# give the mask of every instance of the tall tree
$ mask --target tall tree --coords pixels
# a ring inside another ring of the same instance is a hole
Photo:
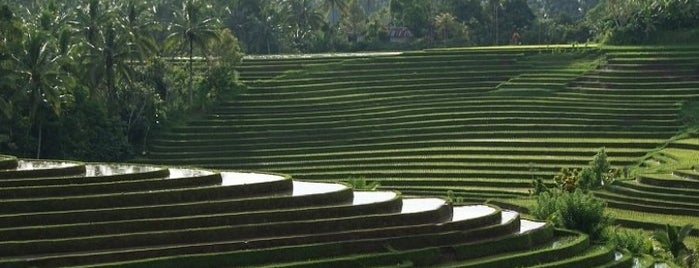
[[[8,5],[2,5],[0,8],[0,121],[1,123],[4,115],[4,119],[12,120],[15,107],[15,100],[21,97],[17,90],[14,90],[16,76],[12,67],[13,61],[10,49],[18,46],[23,37],[23,33],[21,28],[19,19],[14,14]],[[4,134],[5,129],[1,129],[0,134]]]
[[[448,40],[459,32],[461,26],[453,15],[447,12],[436,15],[434,19],[434,25],[437,32],[437,37],[446,42]]]
[[[211,41],[219,38],[219,21],[215,18],[207,17],[204,10],[206,7],[203,2],[196,0],[187,0],[180,9],[174,13],[174,19],[173,23],[169,25],[168,30],[170,32],[165,41],[165,46],[171,48],[175,46],[179,46],[184,48],[188,57],[188,69],[189,77],[188,81],[189,93],[189,101],[190,107],[193,103],[193,94],[194,88],[193,80],[194,78],[193,67],[195,47],[199,49],[203,52],[205,52]]]
[[[432,24],[430,20],[432,18],[430,10],[432,3],[431,1],[415,0],[393,0],[390,4],[390,10],[394,20],[398,24],[409,28],[416,36],[420,37],[427,34]]]
[[[135,59],[143,60],[155,54],[159,48],[154,38],[154,34],[159,28],[156,22],[152,11],[154,7],[135,0],[128,0],[122,6],[120,12],[121,23],[124,28],[124,33],[128,41],[130,52],[130,56]]]
[[[533,13],[525,0],[489,0],[485,7],[486,12],[490,14],[489,18],[493,37],[492,39],[494,44],[498,45],[504,43],[503,41],[508,40],[508,35],[515,31],[521,31],[530,26],[535,17]]]
[[[282,39],[282,30],[285,26],[282,16],[282,5],[276,1],[268,0],[239,0],[231,2],[228,6],[229,16],[225,21],[226,26],[231,29],[247,52],[256,54],[265,53],[269,54],[281,51]]]
[[[51,112],[57,116],[61,114],[61,99],[64,89],[63,76],[59,64],[61,55],[56,54],[55,48],[51,42],[48,34],[35,30],[30,30],[26,35],[21,45],[21,49],[13,55],[14,64],[20,85],[28,95],[30,101],[29,117],[30,121],[34,123],[37,133],[36,154],[36,158],[40,158],[42,150],[43,130],[43,124]]]
[[[325,24],[322,13],[314,6],[314,0],[286,0],[284,3],[284,20],[289,27],[289,35],[296,49],[303,51],[306,47],[305,41],[313,32],[320,29]]]
[[[111,1],[88,0],[86,4],[79,5],[76,10],[76,17],[71,23],[81,35],[78,49],[77,58],[82,66],[90,66],[87,68],[78,68],[77,72],[81,73],[81,80],[86,82],[88,87],[93,90],[91,97],[95,98],[100,97],[106,101],[108,95],[113,93],[114,77],[110,74],[113,74],[112,53],[111,48],[118,47],[114,42],[114,31],[116,15],[111,7]]]
[[[344,17],[348,16],[349,12],[349,8],[350,4],[348,0],[321,0],[323,9],[327,14],[329,18],[330,24],[338,24],[341,20],[337,17],[337,13],[340,13]]]
[[[529,27],[535,18],[534,14],[526,2],[526,0],[504,0],[503,3],[504,14],[503,15],[503,26],[510,28],[504,30],[521,30],[527,27]]]
[[[352,41],[357,41],[358,37],[364,35],[367,30],[367,16],[364,10],[361,6],[358,0],[353,0],[350,5],[349,9],[349,13],[345,20],[343,20],[344,29],[349,37],[350,36]]]

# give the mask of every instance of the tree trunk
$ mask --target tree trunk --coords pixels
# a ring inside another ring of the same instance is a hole
[[[37,146],[36,157],[36,159],[39,159],[41,157],[42,143],[43,125],[41,121],[41,119],[38,124]]]
[[[113,102],[112,98],[115,94],[114,69],[113,58],[113,54],[111,53],[111,49],[107,49],[105,53],[105,65],[106,73],[107,91],[104,97],[108,104]]]
[[[189,42],[189,103],[190,109],[193,105],[193,40],[190,39]]]

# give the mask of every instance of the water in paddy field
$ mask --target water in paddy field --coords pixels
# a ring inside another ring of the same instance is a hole
[[[168,179],[174,179],[185,178],[198,177],[216,174],[214,172],[202,170],[189,169],[171,168],[169,170],[170,175],[169,175]]]
[[[348,187],[340,184],[330,183],[317,183],[307,182],[293,181],[293,191],[292,196],[300,196],[318,194],[340,191],[346,189]]]
[[[538,229],[542,227],[547,223],[543,222],[531,221],[528,220],[523,219],[521,220],[520,221],[520,229],[519,233],[525,233],[532,230]]]
[[[63,168],[78,165],[74,162],[58,161],[34,160],[19,160],[17,168],[14,170],[33,170],[44,169]]]
[[[401,213],[405,214],[422,212],[425,211],[435,210],[442,206],[446,203],[445,200],[437,198],[420,198],[418,199],[404,199]]]
[[[269,182],[276,181],[285,180],[286,178],[276,175],[264,174],[254,173],[232,172],[221,172],[220,174],[222,178],[222,186],[242,185]]]
[[[353,205],[360,205],[374,203],[382,202],[391,200],[397,197],[397,194],[394,192],[383,192],[379,191],[373,192],[369,192],[355,191],[353,194]]]
[[[154,166],[131,165],[117,164],[88,164],[84,166],[86,169],[85,176],[87,177],[110,176],[114,175],[139,173],[150,172],[162,169],[162,168]]]
[[[518,213],[513,211],[506,210],[502,210],[501,213],[502,217],[501,223],[504,224],[511,221],[517,217],[518,215]]]
[[[488,206],[482,205],[474,205],[472,206],[461,206],[453,208],[453,214],[452,221],[460,221],[482,217],[494,213],[496,209]]]

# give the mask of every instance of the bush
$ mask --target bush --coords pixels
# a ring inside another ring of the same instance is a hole
[[[530,209],[531,214],[538,219],[543,220],[547,220],[555,223],[555,218],[557,213],[557,209],[556,202],[558,198],[559,194],[555,192],[543,192],[537,196],[537,202],[535,206]]]
[[[559,189],[565,191],[569,192],[573,192],[576,188],[578,184],[579,176],[578,176],[580,172],[576,169],[562,168],[554,177],[554,181]]]
[[[349,178],[348,181],[349,184],[352,189],[356,190],[369,191],[373,191],[380,187],[380,183],[375,181],[373,182],[367,181],[365,177],[361,177],[357,178]]]
[[[611,168],[611,166],[604,148],[602,148],[593,158],[589,165],[580,170],[575,169],[563,168],[554,176],[554,180],[560,190],[569,192],[573,192],[577,189],[581,189],[585,191],[592,189],[596,189],[612,183],[614,179],[620,176],[619,171]]]
[[[591,193],[585,193],[578,189],[571,193],[563,191],[548,193],[543,193],[538,196],[536,205],[529,210],[538,219],[551,221],[558,226],[583,232],[588,234],[594,240],[601,238],[603,230],[612,222],[611,217],[605,212],[606,202],[596,199]]]
[[[618,228],[608,229],[605,236],[609,244],[613,245],[616,249],[621,251],[624,250],[629,252],[635,256],[639,256],[645,254],[650,254],[652,251],[652,242],[647,235],[645,235],[643,231],[639,230],[622,229],[617,227]]]

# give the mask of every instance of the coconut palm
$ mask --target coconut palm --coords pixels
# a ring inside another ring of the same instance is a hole
[[[93,95],[93,97],[99,96],[108,104],[115,104],[114,99],[117,93],[117,83],[123,81],[129,85],[133,75],[133,59],[137,58],[141,51],[146,51],[154,48],[149,48],[146,42],[145,33],[138,32],[138,14],[133,8],[129,8],[129,3],[123,6],[115,2],[91,0],[89,4],[78,12],[78,18],[75,24],[81,26],[84,40],[77,57],[81,59],[83,64],[90,68],[81,68],[82,74],[94,89],[99,89],[103,90],[100,95]]]
[[[347,16],[349,12],[349,7],[350,5],[349,0],[322,0],[322,8],[330,18],[330,23],[335,24],[339,23],[340,20],[336,17],[338,11],[342,16]]]
[[[106,100],[108,94],[112,94],[114,87],[114,69],[113,65],[115,52],[112,50],[121,48],[120,44],[116,44],[117,39],[114,27],[118,27],[116,20],[117,16],[108,1],[91,0],[85,5],[80,5],[76,10],[76,16],[75,20],[71,22],[80,34],[81,41],[76,54],[81,65],[90,67],[76,70],[91,89],[95,90],[91,97],[103,96]],[[106,88],[102,87],[103,80],[106,84]]]
[[[55,53],[55,50],[48,34],[35,30],[30,30],[26,35],[21,45],[21,49],[12,55],[16,74],[18,78],[19,84],[26,94],[30,102],[29,119],[36,125],[37,139],[36,158],[41,157],[41,150],[44,119],[47,115],[43,113],[48,110],[58,116],[61,112],[61,98],[63,91],[62,86],[64,83],[62,79],[63,75],[59,64],[61,56]]]
[[[153,37],[152,33],[156,31],[158,27],[152,12],[152,8],[147,5],[141,3],[141,1],[129,0],[121,6],[121,23],[124,27],[124,34],[126,35],[131,53],[131,57],[135,59],[144,59],[156,53],[158,49],[158,46]]]
[[[183,4],[181,9],[177,10],[174,15],[175,20],[169,25],[168,29],[170,33],[165,40],[165,47],[170,48],[177,46],[183,47],[186,51],[188,57],[189,89],[189,101],[190,107],[193,103],[193,69],[194,51],[196,47],[205,52],[212,40],[218,40],[219,24],[218,19],[205,17],[203,3],[197,0],[187,0]]]
[[[314,6],[314,0],[285,0],[283,11],[286,24],[289,25],[290,35],[295,47],[298,49],[303,49],[303,42],[308,36],[312,32],[321,28],[324,24],[324,20],[323,16]]]

